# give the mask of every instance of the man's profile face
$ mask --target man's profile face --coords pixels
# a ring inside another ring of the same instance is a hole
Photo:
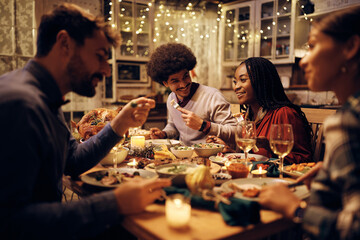
[[[110,67],[107,61],[108,57],[108,50],[110,46],[103,32],[99,30],[95,30],[93,36],[90,38],[86,38],[83,46],[77,46],[67,65],[66,70],[70,80],[72,91],[80,95],[90,97],[94,96],[96,92],[95,89],[99,81],[101,81],[104,75],[107,76],[110,74]]]
[[[190,92],[192,80],[190,76],[189,72],[186,68],[177,73],[173,74],[169,76],[168,80],[163,82],[164,86],[169,87],[171,91],[175,93],[180,100],[182,100],[190,94]]]

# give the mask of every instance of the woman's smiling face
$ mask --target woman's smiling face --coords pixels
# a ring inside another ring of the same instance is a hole
[[[255,102],[256,102],[256,97],[253,88],[251,84],[251,81],[248,74],[245,63],[243,63],[236,69],[235,74],[233,81],[233,89],[235,92],[237,96],[238,100],[240,104],[251,104]]]

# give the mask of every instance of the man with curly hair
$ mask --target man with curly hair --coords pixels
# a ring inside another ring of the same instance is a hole
[[[169,43],[158,47],[152,55],[147,65],[147,72],[151,79],[167,87],[172,91],[167,99],[168,122],[163,130],[156,128],[151,128],[151,138],[178,138],[186,145],[190,145],[196,143],[205,142],[208,134],[219,136],[225,140],[233,142],[234,138],[232,128],[237,123],[230,110],[230,105],[218,89],[199,84],[192,81],[189,71],[193,70],[197,62],[196,58],[190,49],[185,45],[178,43]]]

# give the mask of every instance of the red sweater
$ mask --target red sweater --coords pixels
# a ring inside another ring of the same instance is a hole
[[[294,140],[294,145],[292,150],[290,154],[285,157],[285,162],[290,163],[294,163],[307,162],[311,161],[311,139],[307,135],[305,131],[305,127],[299,115],[293,108],[287,107],[283,107],[273,110],[269,110],[262,120],[262,121],[257,124],[257,136],[265,136],[268,140],[270,137],[270,130],[271,124],[291,124],[293,128]],[[263,148],[261,148],[255,153],[269,157],[277,157],[277,156]]]

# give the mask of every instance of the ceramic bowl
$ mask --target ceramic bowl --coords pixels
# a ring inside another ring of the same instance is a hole
[[[191,158],[193,154],[194,150],[194,148],[192,147],[183,146],[180,146],[176,147],[171,147],[170,150],[177,158]]]
[[[125,160],[128,154],[129,150],[129,149],[125,147],[121,147],[121,149],[117,150],[117,152],[114,150],[112,150],[99,162],[103,165],[113,165],[114,163],[114,161],[112,160],[116,159],[116,163],[119,164]]]
[[[195,148],[194,149],[195,153],[200,157],[209,157],[215,155],[223,150],[224,146],[225,145],[210,143],[201,143],[199,144],[195,144],[191,146]]]

